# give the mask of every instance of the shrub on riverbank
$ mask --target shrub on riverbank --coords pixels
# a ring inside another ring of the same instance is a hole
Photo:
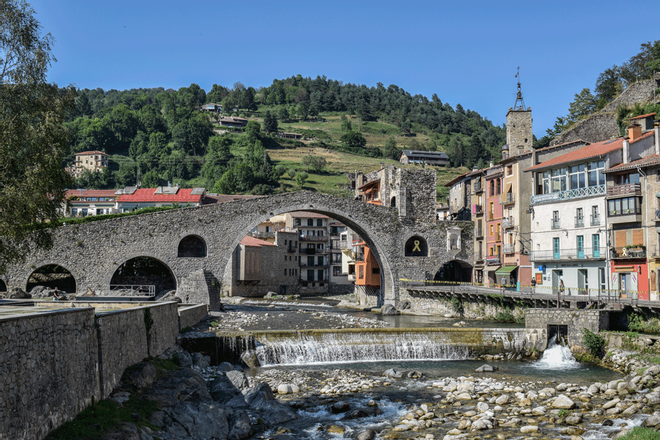
[[[620,440],[660,440],[660,432],[653,430],[655,429],[636,427],[629,433],[622,437],[619,437]]]

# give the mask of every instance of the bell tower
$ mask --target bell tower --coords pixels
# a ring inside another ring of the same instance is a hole
[[[509,156],[521,154],[532,150],[533,141],[532,122],[531,107],[526,107],[523,99],[519,74],[519,66],[518,71],[515,77],[518,78],[517,87],[517,93],[516,100],[513,107],[509,109],[506,116],[507,120],[507,125],[506,142],[509,152]]]

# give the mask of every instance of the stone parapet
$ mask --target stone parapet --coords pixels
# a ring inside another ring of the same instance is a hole
[[[179,306],[178,310],[179,318],[179,329],[181,329],[194,326],[208,316],[208,306],[205,304],[199,304],[197,305],[191,305]]]

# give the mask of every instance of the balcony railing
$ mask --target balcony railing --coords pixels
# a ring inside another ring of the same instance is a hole
[[[625,246],[623,247],[615,247],[611,249],[611,259],[627,259],[646,258],[646,250],[644,246],[630,247]]]
[[[475,214],[478,215],[483,215],[483,205],[475,205]]]
[[[505,217],[502,222],[502,227],[505,228],[511,228],[515,226],[514,221],[514,217]]]
[[[598,248],[566,249],[554,250],[541,250],[530,252],[530,261],[546,261],[569,260],[598,259],[606,259],[606,247],[600,247]]]
[[[474,256],[474,260],[475,262],[479,262],[483,263],[484,259],[483,254],[479,252],[475,252]]]
[[[561,228],[560,223],[560,219],[551,219],[551,228],[554,229],[559,229]]]
[[[506,255],[507,254],[515,253],[515,246],[512,244],[507,244],[503,245],[503,251]]]
[[[328,266],[327,262],[320,264],[317,262],[310,264],[308,262],[302,261],[300,263],[300,267],[311,268],[309,267],[318,268],[324,268]]]
[[[320,242],[327,242],[328,240],[328,236],[318,236],[304,235],[300,235],[299,238],[300,241],[306,241],[311,242],[309,241]]]
[[[500,204],[504,205],[511,204],[515,203],[515,197],[513,193],[508,193],[505,195],[500,195]]]
[[[600,216],[597,214],[592,214],[590,217],[590,225],[593,226],[599,226],[600,224]]]
[[[584,217],[582,216],[576,216],[575,219],[575,226],[576,228],[580,227],[584,227]]]
[[[631,184],[616,185],[607,188],[607,197],[617,197],[629,195],[641,195],[641,187],[640,183],[629,183]]]
[[[501,263],[501,259],[499,255],[495,255],[493,256],[488,256],[486,257],[486,261],[487,265],[500,265]]]
[[[580,198],[591,197],[599,195],[604,195],[606,192],[605,185],[594,186],[585,188],[575,189],[531,196],[531,204],[533,205],[538,204],[553,203],[560,200],[575,199]]]
[[[481,184],[480,185],[477,181],[474,185],[474,190],[475,194],[480,193],[484,191],[484,189]]]

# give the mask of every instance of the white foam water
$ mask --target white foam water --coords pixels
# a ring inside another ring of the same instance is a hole
[[[568,347],[557,343],[556,340],[557,338],[555,334],[548,343],[548,348],[545,350],[541,359],[533,364],[532,365],[534,368],[546,370],[569,370],[581,368],[581,364],[577,361]]]

